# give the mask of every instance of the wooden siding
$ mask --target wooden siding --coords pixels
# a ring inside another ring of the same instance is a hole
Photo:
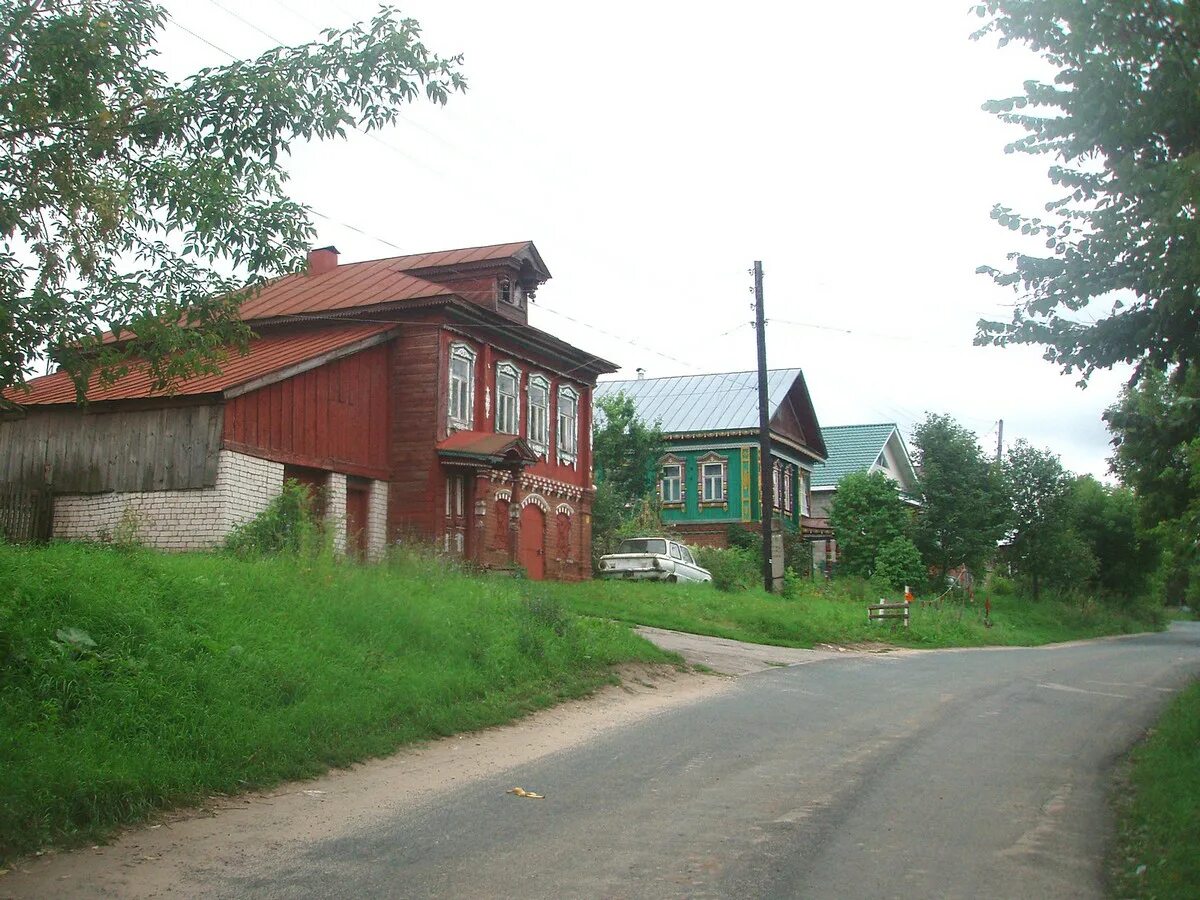
[[[436,445],[446,420],[445,391],[442,387],[445,356],[441,353],[440,328],[436,325],[408,327],[391,345],[391,454],[392,470],[389,491],[389,534],[394,538],[414,529],[429,540],[437,534],[438,525],[444,518],[444,478],[437,458]]]
[[[215,485],[222,418],[221,407],[214,402],[207,404],[94,412],[76,408],[30,409],[24,417],[0,421],[0,483],[35,485],[49,483],[59,493],[86,493],[192,489]]]
[[[387,347],[380,345],[229,400],[226,405],[224,447],[279,462],[336,471],[375,478],[385,478],[388,471]]]

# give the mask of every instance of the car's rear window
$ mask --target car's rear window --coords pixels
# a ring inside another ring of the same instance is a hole
[[[665,540],[657,539],[630,539],[622,541],[618,553],[645,553],[663,555],[667,552]]]

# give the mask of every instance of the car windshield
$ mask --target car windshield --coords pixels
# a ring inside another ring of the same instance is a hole
[[[628,539],[621,542],[618,552],[623,554],[632,553],[643,553],[665,555],[667,551],[666,546],[666,541],[661,539]]]

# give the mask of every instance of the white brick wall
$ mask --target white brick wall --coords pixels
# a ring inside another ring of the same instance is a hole
[[[326,482],[326,523],[332,534],[332,541],[335,552],[342,554],[346,549],[346,475],[330,472]]]
[[[372,480],[370,487],[368,501],[367,544],[367,556],[370,561],[380,561],[383,557],[387,542],[387,513],[388,485],[386,481]]]
[[[100,494],[64,494],[55,497],[53,533],[56,538],[84,540],[127,538],[152,547],[175,550],[211,548],[220,544],[231,528],[254,517],[281,491],[283,480],[283,465],[225,450],[219,452],[216,485],[212,488],[176,491],[120,492]]]

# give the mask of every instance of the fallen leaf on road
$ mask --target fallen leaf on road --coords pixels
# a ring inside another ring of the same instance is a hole
[[[505,792],[521,797],[531,799],[544,799],[544,795],[539,794],[525,790],[520,787],[515,787]]]

